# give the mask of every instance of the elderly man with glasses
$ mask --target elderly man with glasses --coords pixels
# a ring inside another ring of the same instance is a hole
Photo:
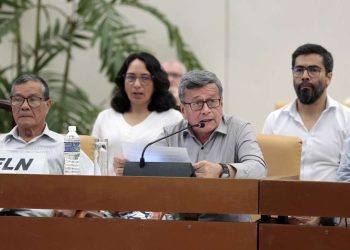
[[[3,135],[0,139],[0,151],[2,157],[7,156],[13,159],[17,158],[16,153],[20,155],[23,159],[33,159],[34,164],[30,164],[22,165],[20,169],[18,165],[14,166],[3,164],[0,167],[0,173],[42,174],[63,174],[64,158],[64,137],[50,130],[46,122],[46,117],[52,104],[49,94],[49,89],[45,80],[40,77],[33,75],[22,75],[15,80],[12,85],[10,101],[12,108],[12,112],[16,125],[8,134]],[[54,214],[53,210],[43,209],[0,209],[0,216],[12,215],[23,216],[51,216]],[[93,175],[94,171],[94,167],[93,163],[85,153],[81,151],[80,158],[81,174],[89,175]],[[60,215],[69,215],[68,211],[55,211]]]
[[[186,147],[192,162],[196,177],[203,178],[251,178],[258,179],[266,176],[266,165],[251,124],[236,117],[223,115],[223,90],[221,82],[213,73],[206,71],[199,71],[197,70],[186,73],[181,80],[179,88],[180,109],[185,119],[175,125],[164,128],[162,136],[168,135],[172,133],[180,130],[190,125],[204,123],[205,127],[194,127],[178,134],[170,137],[160,142],[161,145],[176,147]],[[246,215],[218,214],[200,214],[194,219],[203,220],[230,221],[250,221],[250,216]],[[186,217],[188,215],[179,215]]]
[[[328,181],[337,181],[336,175],[341,158],[341,154],[344,148],[344,140],[348,137],[350,130],[350,109],[331,98],[327,93],[327,89],[330,84],[333,73],[333,58],[330,52],[321,46],[316,44],[304,44],[296,49],[292,55],[292,72],[294,88],[297,96],[296,100],[282,108],[271,113],[267,118],[262,132],[269,134],[291,135],[300,137],[303,140],[300,173],[300,180]],[[317,224],[318,220],[303,218],[295,222],[299,224]]]

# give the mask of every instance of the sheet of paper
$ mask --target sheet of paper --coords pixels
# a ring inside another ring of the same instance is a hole
[[[49,174],[49,167],[47,161],[47,154],[45,151],[41,151],[35,150],[36,151],[26,150],[12,150],[0,149],[0,174],[10,173],[11,174]]]
[[[145,162],[191,162],[186,148],[172,147],[168,147],[158,146],[152,145],[147,148],[144,155]],[[123,154],[126,159],[130,161],[134,161],[136,162],[140,161],[141,154],[144,147],[143,145],[137,145],[129,143],[123,143],[122,146]]]

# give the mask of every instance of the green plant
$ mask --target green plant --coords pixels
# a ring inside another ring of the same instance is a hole
[[[72,61],[72,53],[74,49],[86,50],[93,46],[99,45],[99,55],[101,63],[101,70],[111,82],[127,55],[134,51],[148,50],[137,41],[138,34],[146,31],[140,30],[126,22],[120,11],[120,6],[129,6],[146,12],[156,17],[167,29],[170,45],[176,48],[179,59],[183,61],[188,69],[201,68],[201,65],[189,48],[184,42],[177,27],[170,22],[166,17],[155,8],[136,0],[116,0],[112,1],[104,0],[67,0],[67,4],[71,5],[72,13],[67,13],[58,6],[48,3],[44,0],[0,0],[0,45],[5,37],[9,37],[14,45],[14,62],[7,65],[0,64],[0,98],[9,98],[9,83],[12,79],[8,76],[18,75],[25,72],[37,74],[43,76],[49,82],[52,99],[54,103],[47,119],[50,128],[58,132],[64,132],[69,124],[78,124],[79,134],[89,134],[94,120],[100,108],[91,103],[86,93],[70,80],[70,72]],[[35,18],[33,32],[35,41],[31,41],[28,37],[23,38],[23,15],[30,11],[35,12]],[[64,56],[65,60],[63,71],[49,69],[51,65],[59,57]],[[9,124],[0,119],[0,126],[1,132],[7,131]]]

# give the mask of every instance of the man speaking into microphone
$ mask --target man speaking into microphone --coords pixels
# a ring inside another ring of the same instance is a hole
[[[223,115],[223,89],[220,81],[215,74],[207,71],[197,70],[188,72],[184,75],[180,83],[179,90],[180,110],[185,118],[177,124],[165,128],[159,138],[165,137],[173,133],[175,134],[164,139],[158,142],[157,145],[176,147],[186,147],[190,157],[196,177],[203,178],[251,178],[258,179],[266,176],[266,165],[252,128],[251,124],[236,117]],[[202,220],[229,221],[250,221],[250,216],[246,215],[210,214],[201,214],[195,219]],[[115,161],[116,172],[122,172],[123,164],[119,164]],[[194,126],[188,129],[183,129],[191,125],[201,124],[204,123],[204,126]],[[179,133],[174,132],[182,131]]]
[[[252,128],[250,124],[233,116],[223,116],[223,89],[220,80],[213,73],[206,71],[199,71],[197,70],[186,73],[181,81],[179,88],[179,96],[181,103],[180,109],[185,119],[173,126],[164,128],[164,133],[160,136],[165,136],[186,127],[190,125],[204,123],[205,127],[193,127],[159,142],[158,144],[167,146],[178,147],[186,147],[194,168],[195,173],[197,177],[212,178],[261,178],[266,176],[266,168],[261,151]]]

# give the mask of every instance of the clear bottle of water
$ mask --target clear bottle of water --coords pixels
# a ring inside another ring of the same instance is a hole
[[[80,139],[77,133],[76,132],[76,126],[69,126],[68,128],[68,132],[64,139],[64,175],[79,175],[80,173],[80,167],[79,163],[80,155]]]

